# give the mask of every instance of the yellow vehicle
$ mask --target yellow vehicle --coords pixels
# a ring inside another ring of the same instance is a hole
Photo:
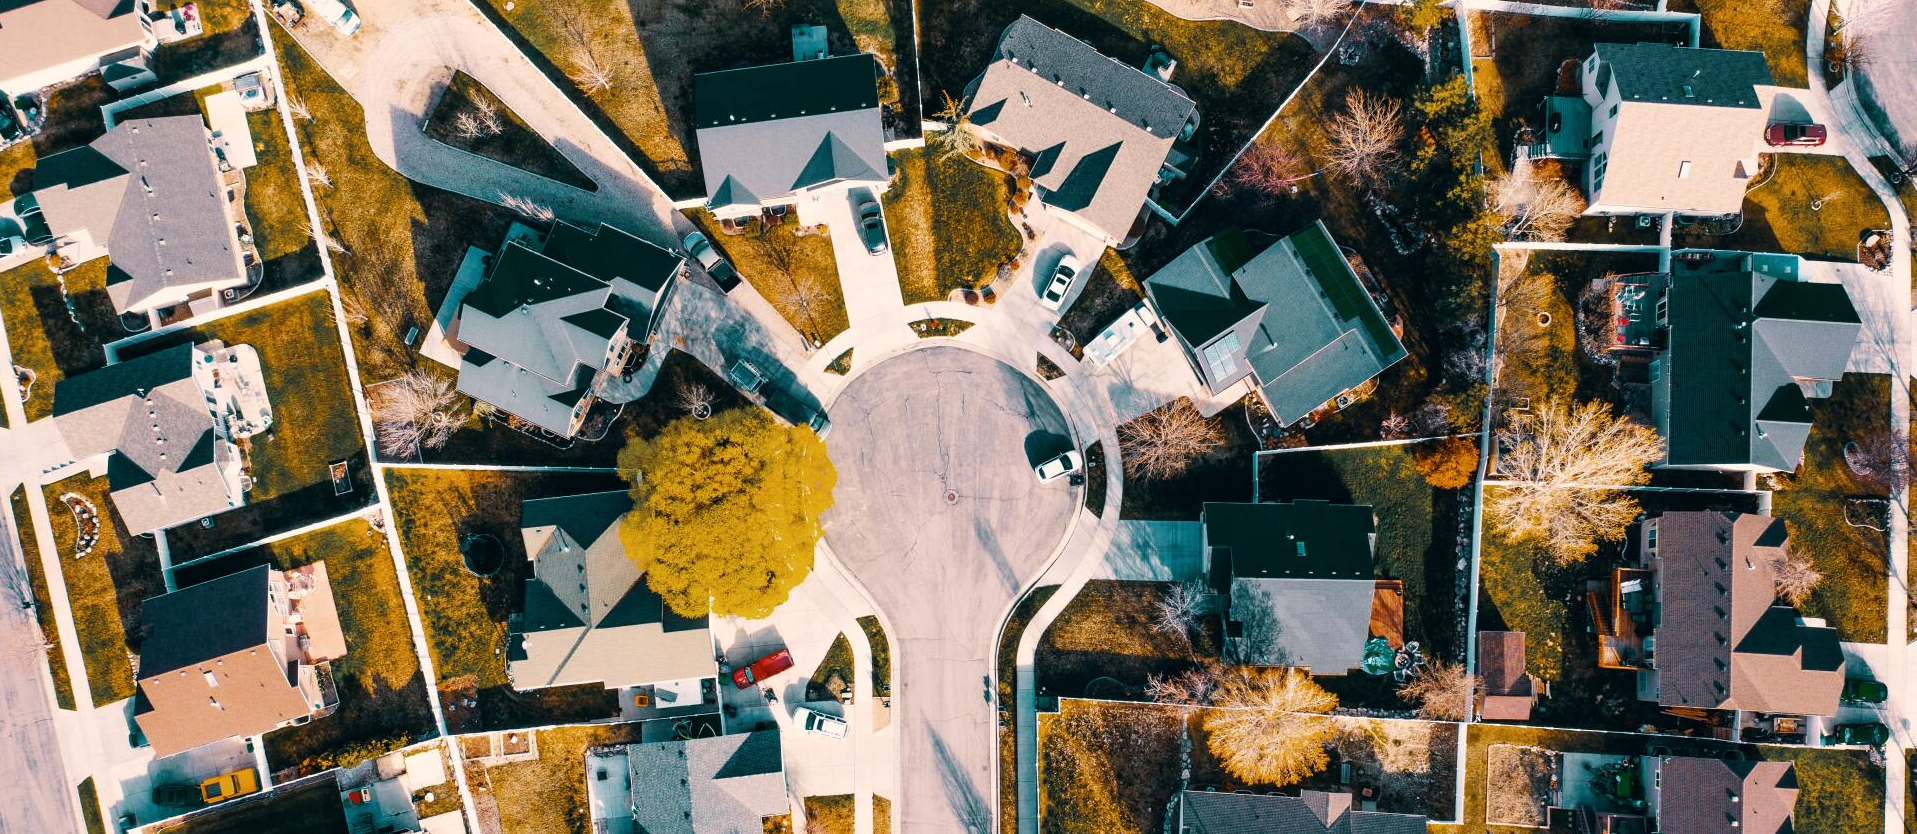
[[[259,787],[256,771],[250,767],[207,779],[200,783],[201,796],[205,803],[212,804],[257,792]]]

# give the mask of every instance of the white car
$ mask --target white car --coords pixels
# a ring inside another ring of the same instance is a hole
[[[805,731],[814,733],[841,740],[847,736],[849,725],[845,720],[805,707],[798,707],[795,711],[795,717]]]
[[[1040,302],[1049,309],[1058,310],[1069,292],[1082,266],[1072,254],[1068,253],[1061,257],[1054,267],[1044,289],[1040,293]]]
[[[1077,450],[1070,450],[1035,467],[1035,474],[1041,484],[1048,484],[1079,472],[1083,465],[1083,458]]]
[[[361,21],[354,11],[339,0],[305,0],[308,9],[331,25],[342,34],[349,36],[356,34],[362,26]]]
[[[697,262],[720,287],[724,291],[729,292],[739,284],[739,277],[736,271],[719,253],[704,233],[693,230],[682,239],[682,246],[687,255]]]

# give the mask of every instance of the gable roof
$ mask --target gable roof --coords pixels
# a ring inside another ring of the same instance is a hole
[[[1320,221],[1291,236],[1264,245],[1262,250],[1240,230],[1228,230],[1190,248],[1145,281],[1147,293],[1192,355],[1211,391],[1219,391],[1252,374],[1281,424],[1293,423],[1344,391],[1363,383],[1406,356],[1404,347]],[[1230,356],[1230,362],[1215,365],[1214,352]]]
[[[1752,109],[1762,109],[1756,88],[1773,84],[1763,52],[1675,46],[1661,43],[1598,43],[1593,47],[1603,65],[1608,65],[1623,102],[1671,103],[1695,106]]]
[[[1262,665],[1306,666],[1319,674],[1341,674],[1362,663],[1376,585],[1371,538],[1375,525],[1371,507],[1303,500],[1285,504],[1245,504],[1205,503],[1200,514],[1212,587],[1227,596],[1227,636],[1245,642],[1250,655]]]
[[[1331,793],[1305,789],[1297,796],[1187,791],[1180,793],[1180,834],[1424,834],[1429,820],[1423,816],[1374,812],[1354,809],[1352,795],[1343,793]]]
[[[695,125],[709,207],[756,206],[806,188],[842,181],[884,182],[888,177],[878,87],[880,69],[874,56],[861,54],[697,74],[694,78]]]
[[[1482,681],[1481,696],[1479,707],[1481,717],[1488,720],[1529,720],[1536,692],[1533,680],[1526,670],[1526,633],[1511,631],[1480,631],[1478,637],[1478,673]]]
[[[1730,761],[1714,758],[1664,757],[1659,761],[1660,799],[1657,810],[1658,830],[1691,834],[1788,834],[1792,831],[1793,811],[1800,790],[1792,761]]]
[[[1812,416],[1798,380],[1834,380],[1841,377],[1863,328],[1843,285],[1791,281],[1755,272],[1680,269],[1669,289],[1667,462],[1676,465],[1756,465],[1787,471],[1798,468]]]
[[[182,344],[59,381],[54,388],[54,422],[76,460],[108,453],[107,476],[115,509],[130,532],[141,534],[191,521],[237,505],[243,499],[232,492],[221,467],[233,465],[237,452],[215,433],[215,420],[191,371],[200,351],[192,344]],[[209,341],[205,346],[216,351],[223,344]]]
[[[761,731],[687,740],[635,744],[626,747],[630,771],[630,791],[635,830],[647,834],[730,834],[761,831],[763,818],[786,813],[789,809],[778,731]]]
[[[599,683],[612,687],[705,677],[715,673],[708,617],[688,618],[675,615],[643,581],[643,576],[622,543],[617,523],[633,506],[627,491],[607,492],[529,500],[522,503],[521,533],[527,555],[533,562],[533,576],[526,581],[523,612],[513,621],[508,646],[508,670],[514,685],[522,690],[577,683]]]
[[[195,115],[123,121],[89,146],[50,156],[36,167],[36,197],[52,232],[58,236],[84,229],[109,252],[108,295],[118,313],[140,308],[171,288],[214,282],[241,283],[246,279],[233,226],[226,212],[225,193],[202,119]]]
[[[1785,557],[1787,547],[1785,522],[1765,516],[1715,512],[1665,512],[1656,519],[1658,541],[1655,560],[1659,609],[1656,631],[1659,702],[1663,705],[1819,715],[1835,714],[1845,662],[1834,629],[1802,625],[1795,610],[1777,602],[1774,564]]]
[[[1037,157],[1031,176],[1040,200],[1075,214],[1114,240],[1124,240],[1143,206],[1178,135],[1195,112],[1195,104],[1180,89],[1103,54],[1081,40],[1022,15],[1003,31],[991,62],[966,93],[972,125]]]

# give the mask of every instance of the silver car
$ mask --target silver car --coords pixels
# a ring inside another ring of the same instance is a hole
[[[870,254],[879,254],[885,252],[888,248],[886,231],[881,207],[869,189],[863,189],[855,193],[854,209],[862,241]]]

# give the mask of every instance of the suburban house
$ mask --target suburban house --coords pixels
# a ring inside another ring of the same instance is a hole
[[[1546,98],[1543,139],[1519,150],[1533,158],[1553,158],[1582,163],[1582,181],[1589,215],[1663,214],[1724,215],[1740,213],[1745,191],[1757,175],[1764,134],[1776,90],[1762,52],[1643,44],[1599,43],[1579,69],[1580,94]]]
[[[179,345],[59,381],[54,390],[53,418],[72,460],[86,462],[103,455],[112,501],[129,532],[138,535],[184,524],[242,505],[251,486],[237,441],[265,431],[274,423],[258,354],[251,346],[210,341],[196,345]]]
[[[1162,79],[1103,55],[1087,43],[1023,15],[1004,30],[989,66],[966,90],[970,127],[990,142],[1016,149],[1030,156],[1034,195],[1044,205],[1061,211],[1113,247],[1129,246],[1143,232],[1146,202],[1160,184],[1184,176],[1185,152],[1175,147],[1194,133],[1199,122],[1195,104],[1183,91]]]
[[[1384,813],[1354,807],[1354,795],[1302,789],[1299,796],[1185,790],[1179,794],[1177,834],[1250,834],[1267,832],[1289,834],[1425,834],[1429,818],[1419,815]]]
[[[1658,332],[1641,351],[1651,354],[1649,369],[1653,423],[1665,443],[1664,467],[1745,471],[1795,471],[1813,422],[1808,399],[1826,397],[1845,371],[1862,330],[1859,316],[1842,284],[1797,281],[1798,258],[1790,255],[1746,255],[1712,260],[1676,259],[1672,276],[1649,279],[1647,292]]]
[[[1526,633],[1510,631],[1480,631],[1478,635],[1478,673],[1481,683],[1477,695],[1477,715],[1483,720],[1506,721],[1529,721],[1538,694],[1539,684],[1526,670]]]
[[[105,289],[117,313],[145,315],[181,304],[214,300],[220,291],[247,286],[250,274],[236,228],[244,221],[244,211],[235,205],[224,178],[231,168],[218,157],[200,116],[175,116],[124,121],[90,144],[43,158],[34,170],[34,193],[15,204],[33,237],[49,239],[63,269],[100,257],[110,258]],[[39,0],[43,4],[66,0]]]
[[[623,811],[630,819],[594,819],[595,830],[647,832],[651,834],[731,834],[766,830],[764,819],[790,813],[780,736],[776,729],[751,732],[627,745],[608,756],[589,756],[587,781],[589,792],[596,794],[617,776],[625,776],[626,797],[593,797],[594,814],[618,815]],[[624,763],[625,774],[611,772]]]
[[[121,92],[154,80],[152,53],[158,42],[153,31],[155,16],[148,0],[14,0],[0,5],[0,91],[13,95],[23,94],[99,71],[109,85]]]
[[[533,571],[525,583],[523,612],[511,618],[506,669],[514,688],[522,691],[575,684],[597,684],[616,689],[659,683],[667,692],[699,692],[701,680],[716,677],[715,651],[707,617],[687,618],[676,615],[648,585],[620,539],[619,521],[633,506],[628,492],[623,490],[523,501],[520,533]]]
[[[1640,522],[1633,541],[1637,557],[1632,565],[1614,569],[1609,580],[1592,582],[1587,595],[1598,637],[1599,667],[1636,672],[1638,698],[1672,708],[1735,710],[1792,715],[1835,715],[1844,681],[1845,660],[1835,630],[1804,616],[1777,598],[1776,573],[1789,550],[1784,521],[1760,515],[1707,511],[1665,513]]]
[[[707,196],[706,208],[723,221],[757,216],[767,209],[796,203],[801,198],[862,187],[883,191],[890,182],[878,82],[881,70],[874,56],[861,54],[705,73],[694,76],[695,133]]]
[[[143,605],[134,719],[157,755],[163,757],[235,736],[252,736],[331,713],[339,702],[324,665],[348,653],[323,561],[284,571],[261,565],[147,600]]]
[[[1174,334],[1202,382],[1216,395],[1247,379],[1261,395],[1280,425],[1292,425],[1326,405],[1341,408],[1349,402],[1348,394],[1406,356],[1399,337],[1321,222],[1288,237],[1255,236],[1235,229],[1222,232],[1186,250],[1144,281],[1147,297]]]
[[[1371,507],[1301,500],[1288,503],[1205,503],[1201,511],[1203,565],[1212,590],[1221,597],[1227,649],[1252,664],[1304,668],[1317,675],[1341,675],[1364,663],[1366,643],[1374,631],[1374,613],[1381,583],[1374,575],[1375,518]]]
[[[467,348],[460,360],[457,390],[553,435],[570,439],[580,428],[605,383],[622,373],[651,335],[655,312],[665,304],[674,279],[684,273],[684,261],[677,255],[604,223],[591,231],[559,221],[537,249],[516,239],[506,242],[482,281],[461,302],[453,336]]]
[[[1684,832],[1688,834],[1789,834],[1793,831],[1794,809],[1800,789],[1792,761],[1730,761],[1724,759],[1668,756],[1648,760],[1653,768],[1647,791],[1648,809],[1658,832]]]

